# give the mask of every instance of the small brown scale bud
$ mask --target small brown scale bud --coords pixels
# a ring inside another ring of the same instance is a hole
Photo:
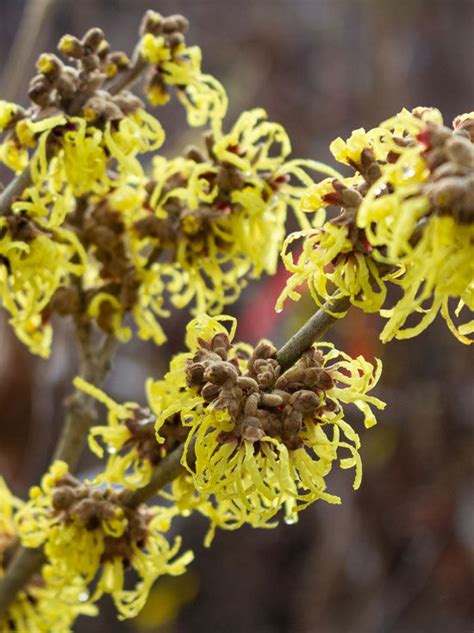
[[[149,10],[144,14],[140,28],[140,35],[144,36],[143,35],[147,33],[150,33],[154,35],[159,35],[161,31],[163,18],[160,14],[154,11]]]
[[[473,144],[474,142],[474,118],[469,118],[461,119],[461,117],[456,117],[453,122],[453,126],[455,133],[460,134],[464,134],[470,139]]]
[[[189,159],[192,160],[197,163],[202,163],[206,161],[205,157],[202,153],[197,147],[193,146],[187,146],[184,151],[184,156]]]
[[[105,38],[103,31],[99,28],[95,27],[88,30],[82,39],[82,44],[85,49],[91,52],[96,53]]]

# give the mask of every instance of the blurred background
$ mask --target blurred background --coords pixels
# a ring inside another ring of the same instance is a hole
[[[303,513],[297,525],[262,531],[248,529],[218,534],[210,551],[200,545],[207,525],[198,519],[189,519],[180,526],[186,545],[195,548],[196,559],[187,576],[159,581],[138,620],[118,623],[111,603],[105,600],[100,619],[80,619],[75,632],[163,633],[470,633],[474,626],[474,460],[472,354],[452,337],[442,320],[414,340],[379,344],[380,319],[354,310],[330,331],[328,338],[350,354],[382,358],[385,370],[376,394],[389,403],[376,428],[366,433],[362,428],[364,476],[360,491],[353,493],[351,474],[335,471],[329,481],[329,490],[344,497],[341,507],[317,503]],[[456,114],[474,110],[473,58],[474,2],[466,0],[63,0],[51,1],[46,21],[36,23],[38,33],[29,57],[31,29],[12,47],[25,5],[24,0],[0,0],[1,97],[24,103],[28,82],[38,53],[53,50],[62,33],[81,35],[91,26],[100,26],[114,47],[130,52],[136,42],[138,25],[145,10],[154,9],[165,15],[182,12],[191,22],[187,43],[202,46],[204,70],[218,77],[230,95],[229,123],[245,108],[266,107],[270,119],[282,123],[291,137],[295,156],[331,161],[328,143],[358,127],[370,127],[404,107],[437,106],[444,114],[448,125]],[[0,317],[0,471],[17,494],[23,495],[47,466],[62,420],[62,403],[76,368],[67,325],[58,322],[52,359],[36,360],[10,333],[3,313]],[[281,344],[313,313],[311,300],[288,306],[280,316],[272,308],[286,277],[282,270],[276,277],[250,283],[239,302],[227,310],[240,318],[238,338],[252,342],[266,336]],[[136,341],[120,351],[108,383],[108,391],[116,398],[144,402],[144,381],[147,376],[161,376],[172,354],[182,348],[183,328],[189,316],[181,311],[164,324],[170,341],[160,348]],[[183,110],[174,101],[158,114],[169,136],[164,152],[171,155],[199,138],[200,131],[186,129]],[[84,455],[82,470],[93,467],[91,455]]]

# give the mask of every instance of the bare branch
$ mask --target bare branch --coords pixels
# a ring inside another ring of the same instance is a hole
[[[300,358],[302,354],[310,348],[313,343],[320,339],[326,332],[338,319],[332,316],[328,311],[335,313],[346,313],[350,306],[350,302],[346,296],[325,304],[323,309],[318,310],[291,338],[276,354],[276,359],[284,371],[291,366]]]

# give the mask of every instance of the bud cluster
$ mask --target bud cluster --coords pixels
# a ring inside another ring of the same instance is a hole
[[[335,412],[339,410],[338,404],[325,393],[334,386],[330,372],[322,367],[323,357],[318,350],[312,349],[303,355],[296,365],[282,373],[280,366],[274,357],[276,350],[269,342],[261,341],[247,360],[247,372],[242,372],[228,337],[223,334],[216,334],[210,342],[200,340],[200,347],[188,365],[187,372],[188,385],[195,388],[205,401],[215,410],[221,409],[227,411],[234,425],[233,430],[219,434],[219,441],[224,443],[236,440],[256,443],[266,436],[277,438],[291,451],[304,445],[301,436],[306,419],[316,420],[329,411]]]
[[[28,547],[43,545],[50,571],[64,586],[77,583],[88,598],[88,584],[94,580],[94,592],[87,602],[92,605],[105,593],[110,593],[122,617],[133,617],[143,606],[153,583],[162,573],[182,574],[193,555],[189,552],[172,561],[180,547],[179,538],[172,547],[162,533],[170,528],[170,522],[175,513],[170,509],[140,505],[134,508],[125,503],[123,493],[109,488],[99,488],[79,481],[69,473],[67,465],[63,462],[55,462],[43,478],[41,487],[33,487],[30,492],[30,499],[18,512],[15,518],[21,543]],[[130,568],[135,571],[139,581],[134,589],[124,589],[124,572]]]
[[[463,224],[474,224],[474,145],[469,132],[470,127],[474,129],[474,118],[464,119],[459,126],[453,130],[445,126],[428,124],[425,130],[418,135],[418,140],[426,147],[423,156],[431,173],[422,189],[423,193],[427,196],[432,206],[432,213],[442,215],[452,215],[457,222]]]

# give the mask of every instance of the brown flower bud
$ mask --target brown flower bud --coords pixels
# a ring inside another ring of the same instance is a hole
[[[365,175],[367,180],[371,183],[373,183],[381,177],[382,173],[381,168],[379,164],[375,162],[373,162],[367,169],[366,173]]]
[[[474,118],[466,118],[462,120],[461,117],[456,117],[453,122],[453,126],[456,133],[462,133],[460,132],[466,133],[470,139],[474,144]]]
[[[163,20],[162,16],[157,12],[149,10],[144,14],[140,28],[140,35],[144,36],[143,35],[147,33],[150,33],[154,35],[159,35],[161,32],[161,27]]]
[[[124,115],[128,115],[133,113],[137,111],[138,109],[143,108],[143,101],[138,97],[127,91],[124,91],[117,95],[112,98],[113,103],[120,108]]]
[[[236,381],[238,377],[238,373],[235,367],[227,362],[223,361],[214,363],[207,368],[204,374],[205,379],[217,385],[222,385],[228,381],[232,382],[232,383]]]
[[[172,33],[179,30],[179,21],[177,18],[182,17],[177,15],[172,15],[163,19],[162,24],[162,31],[167,34]]]
[[[77,77],[74,73],[74,69],[65,68],[64,70],[58,78],[55,83],[55,87],[60,96],[65,99],[69,99],[75,95],[77,88]]]
[[[69,286],[61,286],[56,291],[50,301],[49,308],[54,312],[63,316],[80,313],[80,300],[77,288]]]
[[[73,489],[69,487],[59,487],[54,490],[52,496],[52,504],[53,508],[57,511],[66,510],[73,504],[76,498],[75,494]]]
[[[167,43],[170,48],[174,48],[184,43],[185,39],[183,34],[178,32],[174,32],[167,35],[166,40]]]
[[[96,516],[97,508],[97,501],[86,497],[75,504],[73,509],[73,513],[84,525],[88,524],[91,518]]]
[[[212,383],[207,382],[202,389],[201,394],[205,401],[210,402],[214,400],[219,394],[220,390],[218,386]]]
[[[299,390],[292,395],[289,402],[288,406],[293,408],[294,410],[299,411],[303,413],[311,413],[315,411],[319,404],[320,400],[318,396],[313,391],[305,390]]]
[[[105,38],[103,31],[99,28],[95,27],[88,30],[82,39],[83,46],[88,48],[92,52],[96,52],[102,43]]]
[[[247,391],[257,391],[259,388],[258,384],[253,378],[246,376],[239,376],[238,380],[237,381],[237,385],[241,388]]]
[[[186,371],[188,383],[191,385],[196,385],[204,383],[204,372],[205,368],[202,363],[190,363],[187,368]]]
[[[265,431],[261,428],[261,424],[258,418],[248,417],[242,425],[242,438],[247,441],[254,443],[260,440],[265,436]]]
[[[453,136],[446,142],[446,151],[450,159],[459,165],[470,168],[474,168],[474,146],[468,139],[460,136]]]
[[[45,79],[42,75],[33,78],[30,84],[29,88],[28,95],[32,102],[38,105],[43,108],[47,107],[50,102],[50,98],[51,86]]]
[[[247,397],[245,402],[244,409],[244,416],[256,416],[260,397],[259,393],[254,393]]]
[[[358,207],[361,203],[363,199],[359,192],[351,188],[346,188],[342,193],[342,205],[348,207]]]
[[[261,398],[261,402],[263,406],[272,407],[280,407],[283,403],[283,398],[279,395],[274,393],[268,394],[270,393],[264,393]]]
[[[80,40],[73,35],[67,34],[60,39],[58,46],[58,50],[67,56],[73,59],[81,59],[84,53],[84,47]]]

